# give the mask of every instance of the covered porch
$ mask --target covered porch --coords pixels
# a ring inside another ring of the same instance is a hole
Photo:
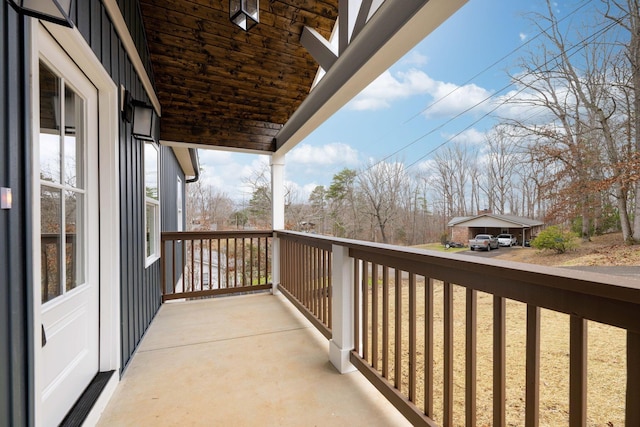
[[[640,421],[640,322],[640,282],[636,279],[487,259],[285,231],[256,232],[197,232],[163,233],[163,304],[100,421],[100,425],[402,425],[446,426],[461,425],[616,425],[637,426]]]
[[[342,426],[350,425],[385,426],[411,425],[358,371],[341,376],[327,359],[328,341],[282,296],[261,293],[252,295],[236,296],[213,299],[164,303],[142,342],[100,421],[98,426],[191,425],[221,425],[251,426],[268,425],[293,426],[303,425]]]

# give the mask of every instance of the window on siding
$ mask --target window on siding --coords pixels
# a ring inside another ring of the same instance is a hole
[[[145,145],[144,155],[145,173],[145,225],[146,247],[146,264],[149,265],[160,257],[160,224],[159,179],[158,168],[159,162],[158,149],[155,144],[148,141]]]
[[[176,231],[183,231],[183,190],[182,181],[179,176],[177,179],[177,226]]]

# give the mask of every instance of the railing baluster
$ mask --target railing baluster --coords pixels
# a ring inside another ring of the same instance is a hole
[[[526,349],[526,377],[525,420],[525,427],[538,427],[539,423],[539,385],[540,363],[540,308],[536,306],[527,304],[527,326]]]
[[[209,289],[213,289],[213,285],[212,264],[212,239],[208,239],[208,269],[209,277],[208,282],[209,280],[208,287]]]
[[[225,276],[226,281],[225,282],[225,287],[229,288],[231,287],[229,281],[229,256],[230,258],[229,251],[229,239],[227,238],[225,242],[225,249],[224,247],[226,263]]]
[[[417,321],[416,296],[416,274],[412,273],[409,273],[409,335],[409,396],[409,401],[416,403],[416,372],[417,368],[416,359],[416,350],[417,330],[416,326]]]
[[[246,242],[244,236],[242,239],[241,253],[242,251],[242,278],[241,282],[242,286],[246,286]]]
[[[354,343],[356,352],[362,356],[362,348],[360,339],[361,335],[361,325],[360,321],[362,308],[363,306],[360,302],[362,285],[360,281],[360,271],[361,261],[354,258],[354,305],[353,309],[354,313]]]
[[[199,290],[203,290],[204,280],[204,267],[203,260],[204,256],[203,239],[200,239],[199,252],[200,253],[199,258],[199,263],[198,268],[200,272],[200,275]]]
[[[322,318],[321,320],[326,323],[328,323],[328,316],[326,311],[327,309],[328,292],[327,273],[326,275],[327,267],[327,252],[323,250],[321,253],[321,264],[322,278],[321,282],[322,294],[321,306]]]
[[[640,332],[636,331],[627,330],[627,377],[626,404],[625,427],[640,426]]]
[[[328,317],[327,326],[332,329],[332,310],[333,306],[332,303],[333,295],[332,272],[332,253],[328,252],[326,253],[327,263],[327,275],[326,279],[327,291],[327,301],[328,299],[327,307]]]
[[[363,278],[362,305],[362,320],[363,330],[362,334],[363,348],[363,359],[369,362],[369,321],[368,317],[369,307],[369,262],[363,260],[363,269],[362,274]]]
[[[443,365],[444,369],[443,398],[443,426],[448,427],[453,425],[453,284],[444,281],[444,360]]]
[[[221,264],[221,239],[216,239],[217,245],[217,284],[218,289],[222,289],[222,285]]]
[[[385,265],[383,268],[382,287],[382,299],[383,297],[382,305],[383,309],[382,318],[382,377],[389,379],[389,267]]]
[[[570,318],[570,376],[569,425],[572,427],[584,427],[586,424],[587,359],[587,325],[586,320],[580,317],[572,315]]]
[[[465,389],[466,417],[465,426],[476,426],[476,369],[477,365],[476,361],[477,341],[477,291],[467,288],[466,293],[466,374]]]
[[[433,371],[434,367],[433,354],[433,347],[434,343],[433,334],[434,314],[433,291],[434,287],[432,278],[425,278],[425,308],[424,355],[424,367],[425,371],[424,380],[424,411],[427,416],[433,417]]]
[[[402,377],[401,373],[402,367],[402,272],[397,268],[394,269],[395,281],[395,304],[394,308],[395,312],[395,345],[394,354],[395,352],[394,361],[394,387],[400,392],[402,389]]]
[[[195,245],[195,240],[191,240],[191,249],[190,253],[191,263],[191,285],[189,290],[191,291],[195,291],[195,274],[196,276],[195,269],[195,254],[196,250]]]
[[[506,427],[506,410],[505,406],[506,398],[505,386],[506,376],[506,351],[505,353],[506,345],[505,340],[506,332],[505,299],[494,295],[493,300],[493,422],[494,427]]]
[[[313,311],[312,311],[317,318],[320,318],[320,294],[319,273],[318,275],[319,267],[319,256],[320,250],[316,247],[312,248],[313,260],[312,258],[311,272],[313,287]]]
[[[372,313],[371,317],[372,345],[372,367],[377,370],[379,366],[379,362],[378,329],[378,314],[379,316],[378,297],[379,292],[378,285],[378,264],[372,263],[371,267],[372,269],[372,282],[371,286],[372,292]]]

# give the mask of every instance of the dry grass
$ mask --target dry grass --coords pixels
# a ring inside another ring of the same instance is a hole
[[[626,366],[626,338],[624,330],[588,321],[588,370],[587,425],[609,427],[624,425]],[[553,426],[568,425],[569,399],[569,316],[542,309],[541,321],[540,426]],[[524,426],[525,377],[526,305],[515,301],[506,300],[506,419],[509,426]],[[493,332],[493,296],[478,292],[477,303],[477,426],[492,426]],[[465,370],[466,288],[454,286],[453,296],[454,348],[454,426],[465,425]],[[444,323],[444,284],[434,281],[434,397],[432,418],[438,423],[442,422]],[[504,251],[518,256],[517,260],[525,263],[523,254],[546,265],[580,265],[566,263],[593,258],[597,255],[612,257],[611,244],[597,241],[586,245],[566,257],[554,258],[531,249]],[[416,313],[417,358],[415,370],[417,378],[416,406],[424,410],[424,366],[425,290],[424,279],[419,278],[417,284]],[[408,292],[407,280],[402,281],[402,356],[401,389],[407,395],[409,381]],[[394,342],[395,287],[392,282],[389,288],[390,349],[389,360],[389,379],[393,385]],[[620,256],[614,258],[619,262],[638,256],[621,244]],[[379,284],[378,323],[382,324],[382,286]],[[379,371],[382,372],[382,344],[380,344],[377,353]],[[382,342],[382,329],[379,325],[379,340]],[[369,307],[369,320],[372,313]]]
[[[556,254],[552,251],[539,251],[532,248],[513,248],[508,251],[502,251],[497,258],[508,260],[550,266],[577,266],[581,265],[588,266],[598,265],[603,266],[628,266],[640,265],[640,247],[623,245],[621,232],[598,236],[594,236],[590,242],[581,242],[576,249],[563,254]]]

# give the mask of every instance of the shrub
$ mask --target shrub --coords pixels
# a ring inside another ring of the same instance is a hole
[[[563,253],[576,247],[576,236],[570,232],[564,232],[557,226],[550,226],[538,234],[538,235],[531,243],[532,247],[541,250],[549,249],[554,251],[559,254]]]

